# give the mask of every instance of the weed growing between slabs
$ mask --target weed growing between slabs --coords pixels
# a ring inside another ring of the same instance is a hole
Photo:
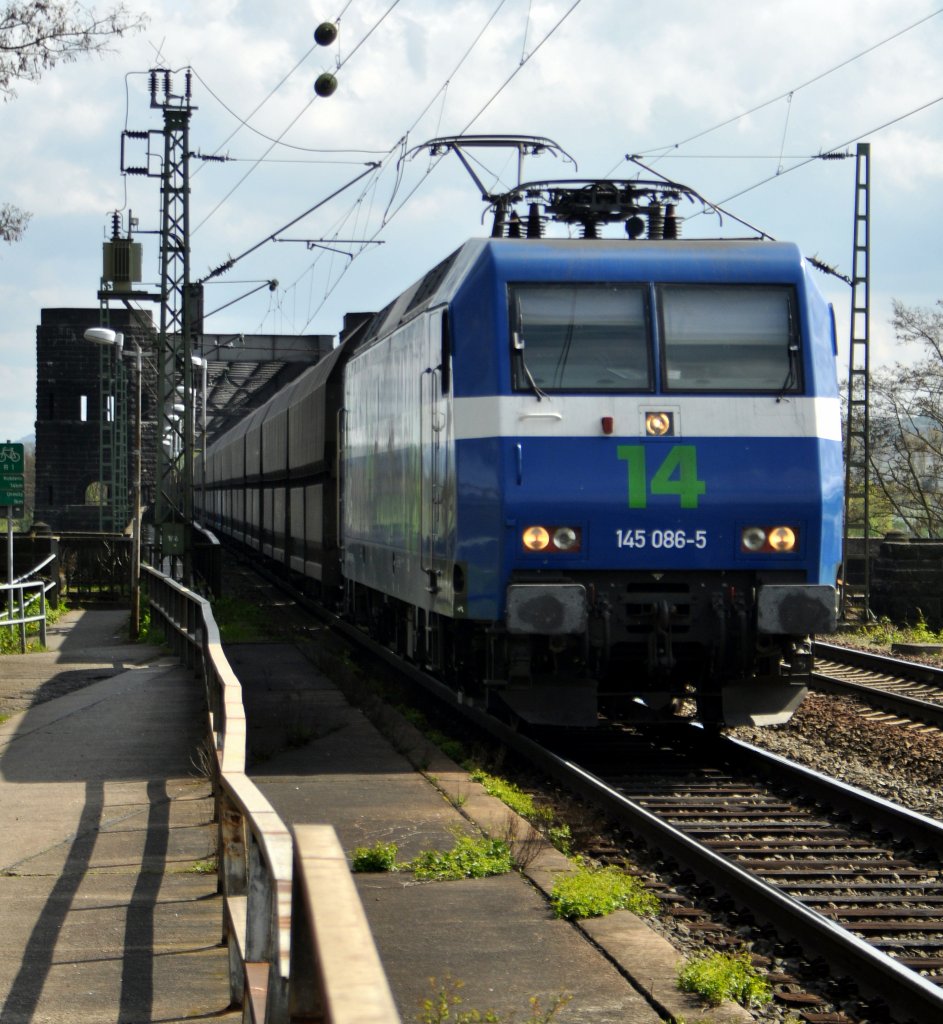
[[[351,852],[352,862],[352,870],[356,873],[387,872],[396,871],[398,867],[396,859],[398,850],[396,842],[385,843],[378,841],[371,847],[357,847]]]
[[[571,920],[581,918],[604,916],[617,910],[625,909],[640,916],[653,916],[659,912],[661,903],[657,896],[649,891],[640,880],[615,866],[597,868],[584,866],[574,873],[558,876],[553,885],[550,897],[555,916]]]
[[[678,986],[681,990],[699,995],[711,1005],[718,1005],[725,999],[731,999],[746,1007],[765,1005],[772,1000],[772,988],[752,964],[749,953],[733,953],[711,952],[687,961],[679,971]]]
[[[371,847],[357,847],[352,852],[352,871],[357,872],[398,871],[403,870],[413,871],[416,880],[453,880],[488,877],[507,873],[513,868],[510,847],[504,840],[485,837],[477,838],[458,835],[452,849],[448,852],[434,849],[422,851],[411,861],[397,862],[397,844],[377,842]]]
[[[492,1009],[480,1010],[476,1008],[459,1009],[464,1000],[460,994],[465,982],[447,975],[440,983],[434,978],[428,979],[434,994],[422,1000],[420,1013],[414,1018],[421,1024],[497,1024],[517,1022],[518,1018],[512,1013],[504,1017]],[[572,994],[565,992],[560,992],[551,997],[549,1007],[543,1008],[539,996],[531,996],[528,1001],[529,1011],[527,1016],[519,1018],[519,1024],[549,1024],[556,1014],[572,1000]]]

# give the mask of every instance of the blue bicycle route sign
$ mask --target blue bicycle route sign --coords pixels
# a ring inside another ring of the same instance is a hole
[[[18,506],[24,503],[24,444],[7,442],[0,444],[0,506]]]

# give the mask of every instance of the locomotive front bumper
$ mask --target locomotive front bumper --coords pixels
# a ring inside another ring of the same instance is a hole
[[[586,587],[581,584],[556,582],[552,583],[530,583],[512,584],[508,587],[506,621],[508,632],[512,634],[536,634],[553,636],[581,634],[586,631],[588,619],[588,604]]]
[[[830,585],[799,584],[765,584],[759,587],[757,598],[757,629],[759,633],[770,635],[796,635],[833,633],[837,626],[837,590]]]
[[[555,581],[543,583],[513,583],[507,588],[506,623],[510,634],[558,636],[582,634],[587,628],[589,613],[589,600],[586,586],[580,583]],[[791,635],[824,634],[834,632],[837,626],[837,592],[834,586],[796,583],[784,584],[761,583],[756,589],[756,630],[763,635]]]

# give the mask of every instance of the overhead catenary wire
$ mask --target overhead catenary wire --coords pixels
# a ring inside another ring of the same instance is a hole
[[[342,222],[349,220],[352,215],[357,214],[358,220],[363,212],[363,200],[368,195],[376,197],[376,186],[378,177],[388,165],[396,151],[405,145],[408,135],[415,127],[436,101],[439,96],[443,96],[443,104],[451,79],[458,71],[480,40],[484,33],[508,0],[500,0],[477,35],[456,64],[448,78],[439,88],[416,118],[404,136],[398,140],[396,145],[387,151],[374,151],[342,150],[338,152],[368,152],[382,154],[383,159],[369,169],[373,172],[370,180],[365,187]],[[255,132],[268,140],[272,145],[254,162],[252,167],[220,201],[197,226],[198,230],[230,197],[233,193],[246,179],[261,162],[273,162],[269,156],[274,145],[289,145],[281,141],[285,134],[312,103],[313,98],[295,119],[274,139],[261,133]],[[547,40],[560,26],[579,4],[582,0],[577,0],[571,6],[530,53],[523,56],[518,66],[508,77],[468,124],[472,124],[494,101],[497,97],[516,75],[517,73],[542,46]],[[406,204],[415,193],[415,187],[401,202],[396,208],[391,211],[389,204],[384,212],[379,225],[368,238],[364,239],[360,251],[373,242],[386,225]],[[353,49],[337,67],[349,60],[397,5],[400,0],[395,0]],[[324,302],[347,271],[345,266],[333,283],[329,285],[322,300],[318,305],[316,310],[308,317],[305,327],[309,324],[319,309],[323,307]],[[321,257],[320,253],[304,273],[290,287],[295,288],[305,274],[311,271]],[[395,199],[399,186],[399,181],[396,181],[391,196],[391,201]],[[289,76],[285,76],[279,84],[269,93],[270,97],[284,82]],[[274,302],[281,308],[280,298],[273,297],[270,303]],[[427,174],[431,172],[437,160],[430,165]],[[351,261],[359,252],[350,254]],[[258,245],[252,247],[252,252],[264,241]],[[292,71],[297,69],[301,62],[299,62]],[[234,116],[243,123],[233,112],[229,111]],[[225,109],[229,110],[228,106],[222,104]],[[251,130],[256,131],[251,126],[247,125]],[[306,216],[309,211],[301,216]],[[321,150],[313,150],[317,153]],[[243,256],[249,254],[244,252]],[[229,265],[224,263],[224,267]]]
[[[301,118],[318,98],[315,93],[309,100],[256,161],[236,183],[217,203],[203,219],[191,230],[191,234],[195,234],[208,220],[212,218],[227,201],[237,191],[264,160],[281,139]],[[351,59],[373,34],[402,0],[394,0],[391,4],[357,43],[351,51],[338,66],[338,70]]]
[[[943,8],[939,8],[924,17],[822,72],[780,94],[683,139],[674,143],[646,148],[645,154],[652,157],[658,154],[662,155],[730,125],[771,105],[791,97],[796,93],[816,83],[907,33],[943,13]],[[609,176],[616,170],[622,161],[618,161],[610,171]]]
[[[876,134],[943,101],[942,95],[892,119],[846,140],[824,153],[807,158],[783,170],[779,170],[775,173],[719,201],[719,205],[723,205],[791,172],[806,166],[818,160],[828,159],[832,153],[839,152],[851,145]]]
[[[547,32],[525,58],[523,62],[516,67],[495,92],[463,128],[459,134],[464,134],[482,115],[510,83],[524,66],[533,58],[580,4],[582,0],[576,0]],[[373,240],[405,206],[428,179],[430,173],[445,154],[435,159],[422,177],[397,206],[391,210],[389,205],[380,225],[369,238]],[[327,299],[353,264],[355,260],[350,260],[327,291],[321,302],[310,314],[302,329],[306,329],[323,306]]]
[[[363,201],[368,194],[375,197],[379,175],[397,152],[405,153],[409,137],[440,96],[444,96],[453,78],[461,69],[508,0],[500,0],[474,38],[451,69],[444,82],[435,92],[394,145],[384,153],[380,172],[367,183],[346,214],[339,220],[336,230],[340,230],[351,216],[362,213]],[[369,239],[365,240],[364,248],[373,241],[388,221],[390,206],[398,190],[402,171],[402,163],[397,161],[397,176],[381,220],[380,226]],[[295,289],[303,278],[312,274],[314,268],[325,255],[321,252],[288,288]],[[326,291],[323,302],[316,308],[320,309],[333,287]],[[311,321],[315,312],[306,323],[305,328]],[[309,288],[309,311],[311,297]]]

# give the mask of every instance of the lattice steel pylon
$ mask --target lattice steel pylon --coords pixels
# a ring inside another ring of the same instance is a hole
[[[122,532],[128,524],[130,512],[128,488],[128,425],[126,376],[120,353],[111,346],[101,346],[99,352],[99,531],[113,533]]]
[[[870,370],[869,331],[870,307],[870,143],[858,143],[856,154],[856,172],[851,319],[845,449],[845,512],[843,546],[843,580],[840,615],[846,619],[859,612],[866,620],[870,614],[870,417],[869,394]],[[861,535],[863,570],[858,572],[858,558],[852,559],[850,539]]]
[[[170,71],[151,71],[151,107],[164,111],[164,149],[161,182],[162,213],[161,232],[161,309],[158,348],[158,395],[157,470],[154,514],[157,531],[158,562],[171,558],[171,573],[176,559],[182,558],[184,580],[190,577],[186,527],[192,520],[193,401],[189,245],[189,124],[192,111],[190,71],[186,72],[184,93],[175,95]]]

